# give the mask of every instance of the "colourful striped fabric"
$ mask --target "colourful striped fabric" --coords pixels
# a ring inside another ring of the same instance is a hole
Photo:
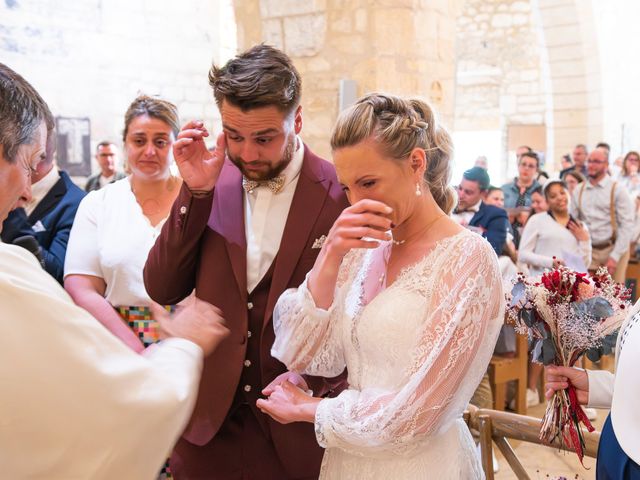
[[[153,319],[149,307],[143,306],[120,306],[115,308],[121,317],[138,336],[143,343],[145,347],[157,342],[159,339],[159,327],[157,322]],[[165,306],[164,308],[172,314],[175,310],[175,306]]]

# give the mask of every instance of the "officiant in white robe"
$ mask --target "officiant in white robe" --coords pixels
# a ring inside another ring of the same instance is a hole
[[[155,477],[187,422],[195,401],[204,353],[211,352],[227,332],[213,306],[197,301],[171,319],[162,318],[168,338],[143,355],[136,354],[84,310],[76,306],[58,283],[43,270],[33,254],[19,246],[0,244],[0,477],[10,479],[151,479]],[[28,82],[0,62],[0,225],[17,202],[30,196],[30,175],[44,155],[47,133],[53,129],[53,118],[45,103]]]

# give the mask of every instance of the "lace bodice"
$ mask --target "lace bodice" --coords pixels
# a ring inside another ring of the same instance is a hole
[[[328,310],[317,309],[305,281],[299,288],[286,291],[279,300],[274,313],[275,342],[271,353],[291,369],[304,373],[331,377],[339,374],[347,367],[350,388],[335,398],[320,401],[316,416],[316,430],[319,443],[326,448],[337,447],[354,455],[370,456],[410,454],[430,436],[445,432],[461,415],[486,370],[503,318],[504,307],[501,278],[496,256],[489,244],[477,234],[465,231],[441,241],[420,261],[402,270],[394,282],[365,305],[361,302],[363,285],[372,257],[372,250],[355,250],[346,256],[341,267],[333,303]]]

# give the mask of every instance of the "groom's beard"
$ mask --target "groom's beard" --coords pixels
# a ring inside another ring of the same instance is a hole
[[[232,163],[239,169],[246,178],[256,181],[263,181],[272,179],[278,176],[290,163],[296,150],[297,138],[294,134],[287,144],[280,160],[274,166],[267,160],[257,160],[249,163],[243,161],[242,156],[232,156],[227,150],[227,154]],[[250,170],[246,168],[247,164],[257,167],[261,167],[260,170]]]

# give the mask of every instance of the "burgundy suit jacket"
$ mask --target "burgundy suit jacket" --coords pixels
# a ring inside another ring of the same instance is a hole
[[[244,206],[241,171],[227,160],[224,165],[211,198],[195,198],[184,185],[148,258],[144,271],[145,286],[152,299],[160,304],[175,304],[190,294],[195,287],[197,297],[220,308],[231,333],[205,361],[198,398],[191,421],[183,435],[186,440],[197,445],[204,445],[212,439],[225,419],[236,394],[246,352],[248,324],[246,268],[246,245],[244,221]],[[334,166],[313,154],[305,145],[304,159],[277,256],[264,317],[260,349],[262,387],[266,386],[277,376],[286,371],[286,366],[269,355],[274,339],[272,313],[279,296],[287,289],[298,287],[314,264],[320,249],[312,248],[315,240],[327,234],[336,219],[348,203],[337,179]],[[265,416],[275,446],[287,470],[303,472],[305,468],[304,451],[316,441],[309,424],[281,425]],[[344,374],[336,379],[306,378],[315,396],[323,396],[332,391],[339,392],[347,386]]]

